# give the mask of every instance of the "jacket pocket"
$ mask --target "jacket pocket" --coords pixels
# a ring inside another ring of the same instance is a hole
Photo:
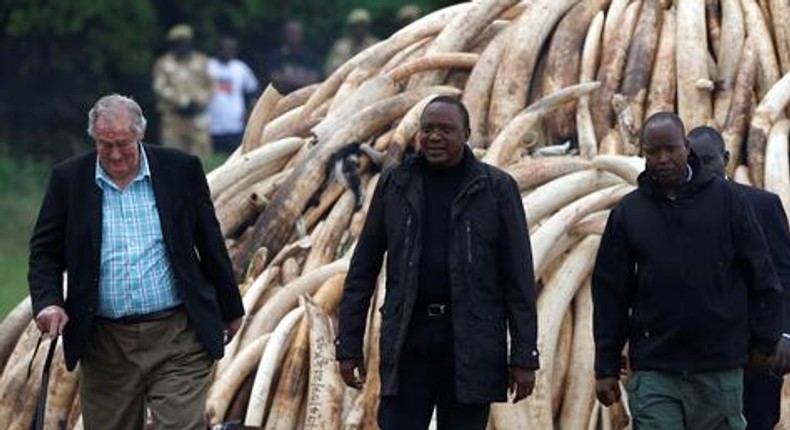
[[[379,310],[381,313],[381,323],[379,335],[379,348],[382,361],[390,362],[394,362],[395,356],[396,346],[398,342],[398,334],[401,322],[402,307],[400,303],[396,304],[385,303]]]
[[[727,415],[731,417],[740,417],[742,401],[743,380],[742,371],[730,371],[728,372],[721,372],[723,373],[720,377],[718,387],[722,396],[721,401],[722,402],[721,407],[725,409]]]
[[[482,226],[467,217],[463,224],[463,261],[465,266],[466,280],[472,313],[480,319],[491,321],[505,319],[504,293],[499,277],[498,264],[495,253],[495,249]]]
[[[736,416],[731,416],[726,419],[727,429],[730,430],[747,430],[747,424],[744,418],[740,413]]]

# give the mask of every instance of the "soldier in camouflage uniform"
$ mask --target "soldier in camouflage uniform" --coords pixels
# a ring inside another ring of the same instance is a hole
[[[328,57],[326,65],[326,74],[328,75],[359,52],[377,43],[380,40],[370,34],[371,17],[369,11],[359,8],[353,10],[348,16],[347,21],[350,31],[350,35],[341,38],[336,41],[333,46]]]
[[[209,119],[206,108],[213,95],[213,81],[208,70],[208,57],[192,48],[193,31],[188,25],[177,25],[168,32],[168,40],[170,44],[170,51],[161,56],[156,62],[153,71],[153,89],[157,99],[157,107],[161,115],[161,143],[166,146],[176,147],[204,158],[211,153],[211,143],[209,127]]]

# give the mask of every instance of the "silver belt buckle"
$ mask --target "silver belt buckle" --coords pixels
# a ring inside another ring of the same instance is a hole
[[[441,316],[445,314],[447,310],[447,305],[443,304],[431,304],[427,306],[427,315],[431,317],[436,317]]]

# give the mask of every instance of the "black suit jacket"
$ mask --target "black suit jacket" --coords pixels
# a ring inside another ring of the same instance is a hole
[[[790,333],[790,233],[786,216],[780,199],[776,194],[760,189],[738,184],[735,186],[741,191],[752,208],[758,223],[763,233],[770,252],[772,261],[783,290],[785,309],[783,329],[783,333]]]
[[[68,369],[73,369],[83,353],[91,334],[91,329],[97,308],[101,251],[102,193],[95,182],[96,151],[92,151],[66,160],[54,167],[31,240],[28,279],[34,314],[51,305],[63,306],[70,319],[64,330],[64,352]],[[144,145],[151,172],[152,183],[167,252],[175,275],[177,291],[184,304],[191,323],[205,347],[213,357],[220,358],[223,353],[223,323],[240,317],[244,313],[238,288],[215,214],[207,183],[198,158],[173,149]],[[62,288],[64,270],[67,275],[67,293]]]

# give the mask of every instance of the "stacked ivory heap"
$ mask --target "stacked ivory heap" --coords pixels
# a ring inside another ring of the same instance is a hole
[[[627,404],[602,409],[594,400],[590,273],[609,209],[633,187],[645,161],[638,157],[638,134],[644,118],[657,111],[677,111],[689,129],[708,124],[722,131],[733,159],[728,171],[738,180],[778,192],[786,209],[790,208],[787,106],[790,94],[790,0],[482,0],[451,6],[426,16],[351,59],[320,84],[306,87],[284,97],[269,87],[254,107],[240,149],[208,176],[219,219],[240,279],[247,317],[240,333],[229,345],[214,374],[206,411],[212,424],[234,420],[265,429],[376,429],[378,344],[379,306],[385,293],[380,286],[371,309],[366,340],[367,382],[361,391],[343,387],[331,347],[344,277],[378,176],[374,165],[398,163],[412,144],[422,106],[435,95],[458,96],[470,110],[473,133],[469,143],[482,160],[504,168],[518,180],[529,222],[539,294],[539,345],[543,361],[534,395],[518,405],[496,404],[491,411],[490,429],[620,429],[628,427]],[[0,428],[29,429],[44,353],[36,357],[31,378],[25,379],[37,335],[26,299],[5,319],[0,330]],[[58,354],[50,383],[46,429],[81,428],[76,373],[67,373]],[[365,144],[360,166],[364,199],[358,208],[352,191],[326,178],[331,155],[354,143]],[[785,384],[783,420],[790,421],[790,384]],[[307,205],[316,194],[318,203]]]

